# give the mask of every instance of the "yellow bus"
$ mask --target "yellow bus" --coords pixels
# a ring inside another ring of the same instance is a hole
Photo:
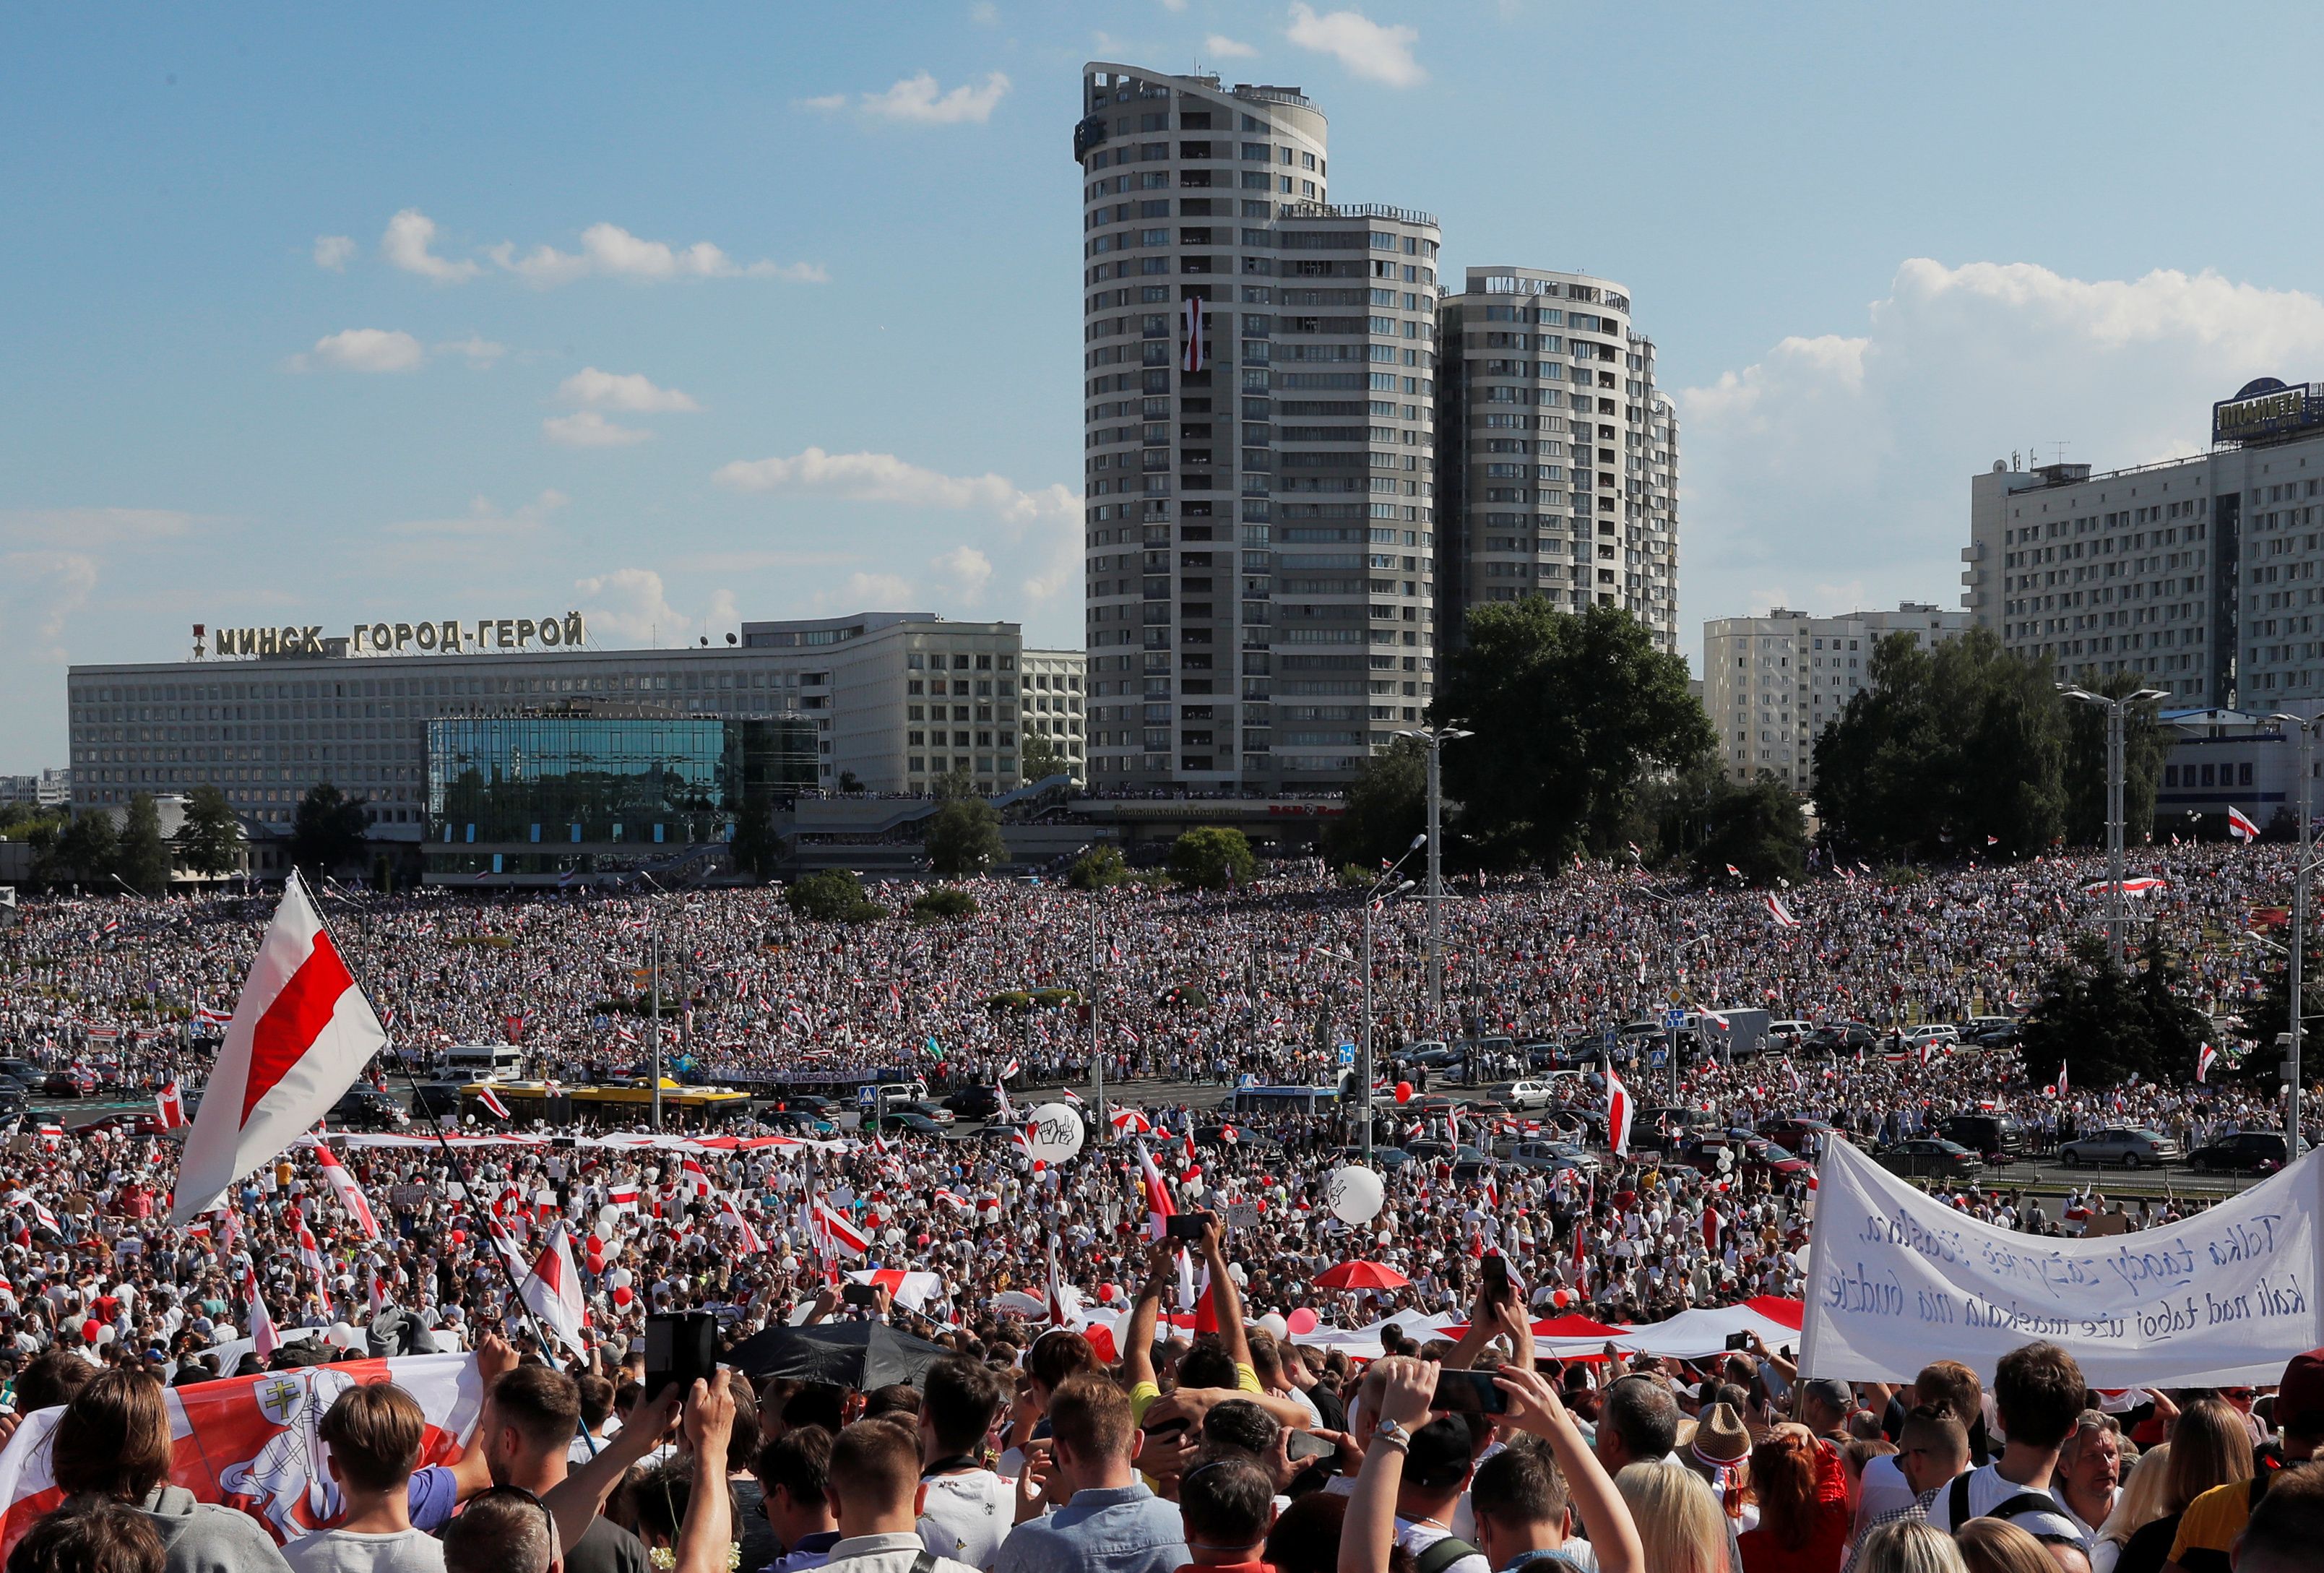
[[[654,1090],[648,1078],[596,1085],[574,1085],[538,1081],[492,1081],[469,1084],[461,1087],[461,1113],[477,1115],[480,1126],[497,1123],[481,1103],[481,1094],[488,1085],[516,1123],[540,1120],[552,1124],[580,1123],[620,1128],[645,1129],[650,1125]],[[751,1100],[749,1094],[723,1087],[687,1086],[663,1078],[661,1099],[664,1129],[713,1132],[750,1118]]]

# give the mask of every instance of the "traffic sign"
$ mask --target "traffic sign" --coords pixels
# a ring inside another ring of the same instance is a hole
[[[1668,1050],[1665,1048],[1655,1048],[1649,1052],[1648,1062],[1650,1067],[1655,1069],[1665,1068],[1668,1061]]]
[[[1674,1007],[1665,1012],[1663,1020],[1665,1030],[1674,1031],[1681,1029],[1684,1023],[1684,1012]]]
[[[1342,1042],[1337,1046],[1337,1065],[1342,1068],[1349,1068],[1354,1064],[1356,1051],[1354,1044]]]

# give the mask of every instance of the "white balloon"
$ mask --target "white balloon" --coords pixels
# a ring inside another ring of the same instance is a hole
[[[611,1204],[602,1206],[596,1217],[600,1235],[611,1235],[617,1232],[622,1215],[620,1208]]]
[[[1259,1318],[1259,1325],[1272,1337],[1280,1341],[1288,1337],[1288,1329],[1286,1320],[1278,1313],[1269,1312]]]
[[[616,1266],[608,1276],[611,1288],[626,1288],[632,1285],[633,1279],[631,1270],[625,1266]]]
[[[1359,1225],[1368,1222],[1381,1211],[1385,1197],[1384,1186],[1379,1175],[1370,1169],[1351,1164],[1332,1172],[1328,1186],[1329,1203],[1333,1214],[1347,1223]]]
[[[1080,1153],[1085,1143],[1085,1127],[1078,1112],[1070,1105],[1059,1101],[1037,1106],[1030,1117],[1029,1154],[1034,1160],[1054,1166],[1069,1161]]]

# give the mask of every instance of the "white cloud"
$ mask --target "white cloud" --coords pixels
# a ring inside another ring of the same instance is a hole
[[[382,254],[392,265],[442,283],[464,282],[482,271],[480,265],[469,260],[454,261],[435,255],[430,249],[438,229],[434,221],[414,208],[398,211],[390,220],[382,241]]]
[[[981,598],[993,574],[993,564],[984,551],[963,543],[930,560],[930,566],[945,580],[945,588],[955,599],[964,603],[974,603]]]
[[[290,357],[290,367],[301,372],[319,366],[364,373],[395,373],[417,370],[426,360],[426,352],[416,338],[405,331],[353,328],[318,339],[309,352]]]
[[[567,416],[547,418],[541,422],[544,436],[550,441],[568,448],[586,449],[629,446],[650,440],[656,433],[649,430],[623,426],[609,421],[595,411],[585,410]]]
[[[593,275],[650,282],[690,278],[771,277],[801,282],[827,282],[829,274],[819,265],[803,263],[779,264],[766,260],[740,264],[715,244],[705,241],[684,246],[638,237],[617,225],[600,222],[582,231],[580,251],[567,254],[545,244],[521,256],[510,242],[494,245],[487,253],[497,265],[540,287],[552,287]]]
[[[625,639],[665,646],[689,642],[706,633],[716,643],[724,632],[736,627],[741,619],[730,591],[716,589],[698,614],[688,614],[671,604],[661,575],[650,569],[625,568],[575,580],[575,589],[589,600],[582,608],[591,625]]]
[[[2209,403],[2262,375],[2294,375],[2324,358],[2324,297],[2237,283],[2216,274],[2157,271],[2134,280],[2076,280],[2034,264],[1944,264],[1914,258],[1900,265],[1886,296],[1845,330],[1783,338],[1758,362],[1680,393],[1685,542],[1682,595],[1690,644],[1705,618],[1761,611],[1789,589],[1815,599],[1798,609],[1833,612],[1910,598],[1958,606],[1959,550],[1968,542],[1968,478],[1997,458],[2051,461],[2063,440],[2066,458],[2107,469],[2199,452],[2208,439]],[[1812,564],[1814,583],[1784,584],[1800,564]]]
[[[611,374],[591,366],[569,376],[560,384],[558,395],[560,402],[574,405],[632,412],[696,412],[701,407],[691,396],[673,388],[660,388],[641,374]]]
[[[813,447],[794,457],[729,463],[715,473],[716,483],[740,492],[801,491],[825,493],[854,500],[954,509],[979,509],[1019,524],[1058,516],[1080,518],[1079,498],[1062,484],[1027,492],[998,474],[960,477],[910,464],[891,454],[867,452],[834,454]]]
[[[446,518],[399,522],[383,526],[385,533],[405,536],[426,536],[475,540],[531,536],[544,531],[550,517],[570,501],[565,494],[548,488],[531,501],[508,512],[484,495],[474,496],[465,514]]]
[[[817,611],[837,612],[915,610],[923,598],[912,582],[894,574],[857,572],[838,587],[816,592],[812,602]]]
[[[1286,37],[1296,45],[1333,56],[1351,75],[1398,88],[1416,86],[1428,76],[1414,57],[1412,48],[1420,36],[1416,28],[1402,25],[1382,25],[1351,9],[1318,15],[1309,5],[1294,3]]]
[[[351,237],[340,236],[318,236],[314,242],[312,254],[315,264],[319,268],[335,272],[344,272],[346,263],[353,258],[358,248]]]
[[[0,541],[90,547],[132,542],[144,542],[181,536],[207,519],[202,515],[174,510],[84,506],[47,509],[0,509]]]
[[[989,0],[981,0],[972,6],[969,14],[972,21],[982,25],[995,25],[999,20],[998,7]]]
[[[506,346],[484,339],[474,334],[464,339],[441,342],[433,347],[436,354],[456,354],[465,357],[475,369],[488,369],[506,354]]]
[[[1221,34],[1213,33],[1206,36],[1204,48],[1205,54],[1222,59],[1237,59],[1256,57],[1258,51],[1255,47]]]
[[[929,125],[985,123],[1011,84],[1005,73],[990,72],[980,85],[964,84],[946,92],[932,74],[924,71],[899,79],[882,92],[864,92],[856,102],[866,116],[903,124]],[[800,107],[827,112],[846,108],[849,99],[842,93],[799,100]]]
[[[50,551],[0,553],[0,606],[7,608],[6,623],[11,631],[32,627],[41,646],[35,659],[55,663],[64,663],[69,654],[59,643],[68,620],[86,605],[99,578],[98,564],[90,556],[76,551]]]

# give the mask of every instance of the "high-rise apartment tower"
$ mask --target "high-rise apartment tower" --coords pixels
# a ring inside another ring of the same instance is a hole
[[[1242,85],[1098,61],[1086,67],[1074,153],[1084,176],[1087,735],[1092,785],[1288,788],[1340,784],[1423,711],[1433,689],[1438,226],[1429,214],[1329,201],[1325,116],[1296,88]]]
[[[1566,611],[1605,604],[1629,610],[1650,630],[1659,649],[1676,652],[1678,573],[1678,424],[1674,406],[1655,384],[1655,344],[1634,328],[1628,287],[1588,275],[1503,265],[1469,268],[1462,291],[1440,302],[1438,611],[1447,640],[1457,640],[1468,606],[1538,596]]]

